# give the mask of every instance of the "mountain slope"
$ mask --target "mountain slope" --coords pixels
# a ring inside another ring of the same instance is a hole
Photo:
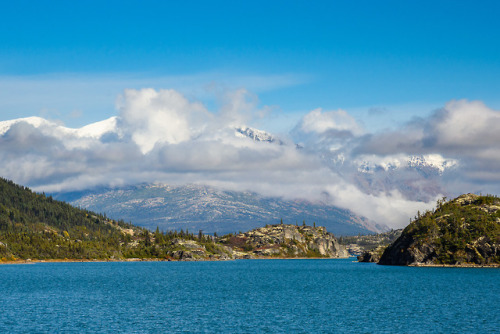
[[[224,191],[212,187],[196,185],[178,186],[155,184],[126,187],[117,189],[106,189],[93,192],[58,194],[58,198],[70,201],[73,205],[83,207],[98,212],[104,212],[111,217],[132,221],[136,224],[152,229],[158,227],[163,230],[176,229],[187,229],[194,231],[201,229],[206,233],[216,232],[221,234],[247,230],[278,222],[282,219],[287,223],[300,223],[304,220],[310,224],[315,223],[324,227],[338,235],[354,235],[360,233],[364,234],[385,230],[384,226],[374,225],[364,218],[355,215],[348,211],[331,206],[311,203],[304,201],[288,201],[277,198],[266,198],[253,193]]]
[[[387,247],[380,259],[379,264],[392,265],[412,265],[425,264],[429,265],[444,264],[449,265],[472,264],[478,265],[491,264],[500,264],[500,198],[493,196],[480,196],[468,193],[448,202],[438,202],[438,208],[433,212],[428,212],[423,215],[418,215],[417,219],[404,229],[401,236],[393,243]]]
[[[122,222],[111,221],[103,216],[95,214],[89,211],[75,208],[66,203],[60,202],[44,195],[32,192],[27,188],[16,185],[12,182],[0,178],[0,256],[6,258],[12,257],[45,259],[64,258],[108,258],[121,255],[120,244],[124,242],[127,237],[141,232],[141,229]]]
[[[228,259],[232,257],[231,250],[224,246],[217,245],[212,238],[203,235],[197,236],[183,231],[179,232],[162,233],[158,231],[153,233],[133,225],[115,221],[89,211],[80,209],[41,194],[37,194],[22,186],[17,185],[0,177],[0,262],[22,260],[61,260],[65,259],[80,260],[100,259],[105,260],[118,260],[132,258],[189,260]]]
[[[171,181],[170,173],[191,169],[194,175],[188,179],[192,182],[203,182],[209,173],[212,180],[225,182],[228,178],[235,184],[244,179],[246,169],[251,167],[258,174],[265,175],[267,167],[274,171],[275,163],[268,163],[274,159],[287,171],[289,158],[303,166],[311,159],[320,159],[317,165],[330,168],[335,181],[338,177],[365,193],[376,197],[398,191],[405,199],[422,202],[431,202],[437,197],[448,193],[442,181],[455,171],[460,162],[435,154],[412,156],[402,154],[387,156],[353,154],[351,144],[334,136],[326,136],[325,141],[300,142],[300,137],[281,138],[271,133],[237,124],[211,127],[200,126],[197,130],[180,142],[172,139],[168,132],[160,126],[155,132],[137,125],[121,116],[116,116],[78,128],[68,128],[56,122],[37,117],[0,121],[0,157],[6,161],[0,168],[1,174],[39,189],[48,189],[56,191],[68,189],[83,189],[85,180],[91,179],[93,187],[140,182]],[[196,152],[201,149],[232,153],[214,158],[209,155],[203,158]],[[315,192],[316,196],[325,191],[320,182]],[[254,183],[259,184],[262,178],[254,175]],[[203,169],[198,168],[206,161],[211,161]],[[96,176],[93,171],[102,169]],[[33,167],[44,164],[45,168]],[[241,159],[234,158],[241,153]]]
[[[109,260],[123,260],[129,258],[168,260],[222,260],[238,258],[281,257],[346,257],[347,253],[344,246],[339,245],[333,234],[327,233],[324,227],[285,225],[278,225],[262,228],[234,237],[230,235],[218,238],[205,235],[200,231],[197,235],[182,230],[164,233],[157,230],[153,233],[133,225],[114,221],[90,211],[79,209],[42,194],[35,193],[10,181],[0,178],[0,262],[23,260],[90,260],[94,259]],[[252,249],[240,249],[238,241],[245,240]]]

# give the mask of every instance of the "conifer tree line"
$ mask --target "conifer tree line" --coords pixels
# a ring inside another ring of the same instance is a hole
[[[130,223],[108,219],[105,215],[74,207],[44,194],[38,194],[23,186],[17,185],[11,181],[0,177],[0,260],[33,259],[93,259],[126,258],[135,257],[142,258],[151,257],[165,258],[180,247],[171,246],[173,239],[195,240],[209,249],[214,249],[215,245],[212,237],[203,235],[201,230],[197,236],[186,230],[162,232],[158,229],[153,233],[146,229],[135,226]]]

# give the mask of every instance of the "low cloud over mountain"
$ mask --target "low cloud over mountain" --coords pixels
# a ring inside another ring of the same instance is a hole
[[[19,183],[29,185],[37,190],[49,192],[87,189],[96,186],[109,186],[153,182],[180,184],[195,183],[212,185],[231,190],[250,190],[265,195],[321,201],[349,209],[376,221],[395,227],[404,226],[415,211],[430,208],[440,196],[469,192],[498,192],[500,181],[500,112],[490,109],[480,102],[452,101],[426,119],[416,119],[400,128],[382,133],[369,133],[344,110],[330,111],[314,110],[304,116],[288,136],[271,135],[248,127],[265,112],[257,108],[257,98],[244,90],[229,93],[217,111],[210,110],[200,102],[194,101],[173,90],[125,90],[117,101],[118,116],[77,129],[66,128],[60,124],[35,117],[0,122],[0,174]]]

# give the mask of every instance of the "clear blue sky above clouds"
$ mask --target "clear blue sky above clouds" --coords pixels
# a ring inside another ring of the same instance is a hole
[[[210,106],[214,103],[206,92],[210,85],[231,89],[245,88],[257,95],[261,105],[277,106],[280,121],[291,125],[301,115],[315,108],[345,109],[370,127],[376,127],[425,115],[452,99],[481,100],[494,109],[500,108],[500,2],[495,1],[151,1],[5,1],[0,4],[0,120],[36,115],[59,118],[71,126],[80,126],[115,115],[114,100],[124,88],[173,88]]]
[[[0,2],[0,121],[31,116],[61,121],[68,127],[79,127],[120,114],[120,122],[109,121],[75,132],[39,121],[0,123],[0,175],[40,191],[79,190],[101,185],[111,186],[149,182],[210,184],[233,190],[253,191],[268,196],[298,197],[309,200],[323,200],[379,222],[402,227],[415,212],[433,207],[436,198],[471,192],[500,193],[500,1],[168,1],[19,1]],[[235,137],[234,127],[247,125],[274,133],[286,145],[269,145]]]

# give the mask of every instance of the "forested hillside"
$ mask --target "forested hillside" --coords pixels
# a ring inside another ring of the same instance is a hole
[[[475,265],[500,264],[500,198],[492,195],[482,196],[471,194],[466,194],[450,201],[439,201],[436,210],[417,215],[414,221],[404,229],[401,236],[385,250],[378,264],[395,265],[433,264],[458,265],[468,264]]]
[[[38,194],[25,187],[17,185],[0,177],[0,261],[10,261],[21,259],[108,259],[145,258],[178,259],[183,257],[186,250],[199,250],[197,258],[221,258],[228,257],[222,246],[216,245],[210,237],[200,235],[196,236],[186,231],[172,231],[165,233],[158,231],[152,233],[145,229],[121,222],[113,221],[99,214],[73,207],[66,203],[54,200],[42,194]]]
[[[37,258],[41,259],[52,258],[105,258],[119,255],[120,244],[130,241],[130,234],[140,230],[128,224],[109,220],[105,217],[86,210],[75,208],[66,203],[55,200],[42,194],[38,194],[25,187],[17,185],[10,181],[0,178],[0,257],[9,259],[22,258]]]
[[[0,178],[0,262],[23,260],[71,260],[121,260],[130,258],[172,260],[221,260],[239,258],[250,258],[269,257],[273,258],[302,257],[344,257],[348,255],[345,247],[339,245],[336,238],[323,227],[284,225],[271,225],[234,236],[232,234],[220,237],[204,235],[201,230],[194,234],[184,230],[163,232],[157,228],[155,232],[126,223],[111,220],[103,215],[80,209],[42,194],[38,194],[25,187],[17,185],[10,181]]]

